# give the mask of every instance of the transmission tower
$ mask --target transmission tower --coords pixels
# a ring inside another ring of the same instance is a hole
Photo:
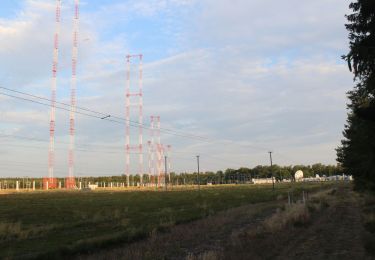
[[[152,141],[149,141],[147,142],[148,146],[148,175],[149,185],[152,186],[153,180],[154,169],[153,164],[153,156],[152,145]]]
[[[157,185],[159,188],[162,184],[162,177],[164,172],[163,169],[163,164],[164,160],[163,151],[164,151],[163,146],[161,143],[160,131],[161,127],[160,120],[160,116],[156,116],[155,115],[153,125],[154,123],[154,134],[156,141],[155,139],[154,146],[154,152],[156,155],[156,173],[158,181]]]
[[[56,184],[54,177],[55,152],[54,150],[55,136],[56,100],[57,77],[58,67],[59,45],[60,24],[61,6],[61,0],[56,0],[55,17],[55,22],[54,43],[53,56],[52,69],[51,92],[51,99],[50,122],[49,148],[48,157],[48,178],[44,178],[43,183],[45,188],[55,188]]]
[[[163,172],[163,147],[161,143],[160,132],[160,116],[150,116],[150,133],[151,141],[149,141],[149,172],[150,176],[154,179],[155,183],[153,184],[156,186],[160,186],[161,184],[161,179]]]
[[[167,145],[166,150],[166,154],[168,158],[168,166],[167,164],[168,170],[168,181],[170,184],[171,180],[171,145]]]
[[[126,76],[125,105],[126,123],[125,136],[125,156],[126,161],[125,172],[127,179],[127,186],[130,186],[129,178],[130,174],[130,156],[131,150],[135,150],[138,152],[139,158],[138,172],[140,179],[141,185],[143,182],[143,134],[142,130],[143,118],[143,104],[142,81],[143,76],[142,65],[142,61],[143,57],[141,53],[136,55],[126,55],[127,71]],[[131,106],[138,107],[138,118],[137,122],[138,126],[138,144],[134,145],[131,144],[130,125],[131,116],[130,114]],[[138,76],[133,81],[133,77],[131,77],[131,66],[134,59],[138,60]],[[135,103],[131,103],[131,97],[135,98],[138,101]],[[138,88],[138,91],[132,93],[132,90]]]
[[[73,25],[73,32],[72,39],[73,37],[72,50],[72,62],[71,67],[72,65],[71,78],[71,95],[70,99],[71,103],[70,110],[70,118],[69,122],[70,122],[69,134],[70,138],[69,143],[69,152],[68,159],[69,169],[68,176],[66,180],[66,188],[70,189],[71,188],[75,188],[74,167],[74,158],[75,136],[75,122],[76,100],[76,89],[77,81],[76,74],[77,70],[78,48],[79,19],[79,0],[75,0],[74,10]]]

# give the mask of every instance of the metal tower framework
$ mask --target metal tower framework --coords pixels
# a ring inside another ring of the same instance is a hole
[[[156,142],[154,147],[156,155],[157,161],[156,160],[156,165],[157,173],[156,171],[158,182],[158,187],[162,186],[161,185],[161,179],[163,172],[163,150],[161,142],[160,130],[161,126],[160,120],[160,116],[157,116],[156,119],[156,124],[155,129],[156,129],[155,133],[156,137]]]
[[[70,121],[69,136],[70,136],[69,143],[69,152],[68,159],[69,169],[68,176],[66,180],[66,188],[70,189],[75,188],[74,167],[74,158],[75,136],[75,123],[76,101],[76,93],[77,77],[76,79],[77,71],[78,47],[79,22],[79,0],[75,0],[74,10],[73,25],[72,46],[71,83],[71,89],[70,104],[71,102],[70,111],[70,118],[69,123]]]
[[[55,153],[55,136],[56,104],[57,79],[58,69],[59,47],[59,42],[61,23],[61,0],[56,0],[55,19],[54,47],[53,54],[51,89],[51,99],[50,122],[49,150],[48,155],[48,178],[43,178],[43,184],[46,189],[51,188],[57,188],[57,181],[54,177]],[[79,0],[75,0],[73,23],[73,36],[72,59],[71,92],[70,121],[69,136],[70,136],[68,160],[69,168],[65,186],[67,188],[75,188],[74,169],[74,146],[75,124],[76,98],[76,71],[77,65],[78,43],[79,12]]]
[[[127,186],[130,186],[129,178],[130,174],[130,155],[132,149],[138,152],[139,158],[138,173],[140,177],[141,186],[143,183],[143,128],[143,100],[142,83],[143,75],[142,64],[143,54],[139,54],[135,55],[126,55],[127,71],[126,75],[125,104],[126,123],[125,136],[125,172],[127,179]],[[130,135],[130,119],[131,121],[130,108],[132,106],[138,107],[138,144],[132,145]],[[133,78],[131,75],[131,67],[133,59],[138,59],[138,77]],[[137,102],[131,104],[131,97],[135,98]],[[138,92],[130,92],[137,87],[138,87]]]
[[[42,182],[48,184],[44,185],[46,189],[51,188],[56,188],[56,182],[54,176],[55,152],[54,144],[55,142],[55,135],[56,103],[56,99],[57,77],[58,68],[59,46],[59,42],[61,14],[61,0],[56,0],[55,17],[54,47],[53,52],[52,72],[51,87],[51,101],[50,120],[49,141],[48,164],[48,177]]]
[[[154,186],[151,184],[153,184],[154,178],[153,179],[154,173],[153,157],[152,142],[153,141],[149,141],[151,140],[147,141],[148,147],[148,181],[150,186]]]
[[[161,187],[165,183],[164,178],[165,178],[164,165],[164,148],[163,144],[159,143],[158,145],[157,143],[157,162],[158,180],[158,186]]]
[[[160,116],[150,116],[150,134],[151,140],[149,144],[149,173],[151,177],[150,179],[153,179],[153,185],[156,186],[160,186],[160,179],[162,172],[162,162],[163,164],[162,148],[160,134]]]
[[[151,143],[151,168],[153,171],[155,183],[155,186],[161,187],[164,183],[163,178],[165,178],[164,169],[164,154],[165,150],[163,144],[161,144],[160,129],[161,129],[160,116],[152,116],[150,117],[151,121],[150,123]],[[157,184],[156,182],[157,179]]]
[[[168,172],[168,182],[171,183],[171,145],[167,145],[165,154],[167,155],[168,161],[168,166],[167,164]]]

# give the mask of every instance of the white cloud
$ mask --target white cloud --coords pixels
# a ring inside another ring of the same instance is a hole
[[[339,61],[339,57],[346,48],[346,33],[343,26],[347,3],[337,0],[306,2],[291,0],[284,2],[254,0],[214,1],[157,0],[109,4],[90,12],[82,11],[78,95],[77,105],[124,117],[124,102],[125,72],[124,55],[135,48],[133,39],[145,39],[140,36],[133,38],[135,32],[121,31],[116,24],[121,20],[136,21],[129,13],[136,12],[138,16],[151,16],[170,25],[173,37],[178,37],[178,41],[170,40],[161,56],[150,61],[145,55],[144,72],[144,119],[147,124],[150,114],[159,114],[162,119],[162,126],[180,131],[209,137],[209,143],[163,134],[163,142],[173,145],[172,159],[177,171],[195,169],[194,155],[202,154],[202,167],[207,170],[217,170],[229,167],[252,166],[268,162],[267,151],[271,149],[281,156],[275,161],[280,164],[310,163],[314,162],[335,163],[335,147],[339,142],[346,114],[345,107],[346,100],[345,93],[351,86],[352,79],[345,64]],[[0,79],[14,87],[22,87],[29,92],[49,96],[49,80],[52,49],[53,21],[52,6],[45,1],[27,1],[24,8],[14,20],[0,20]],[[123,170],[123,153],[124,125],[112,123],[77,115],[77,142],[99,146],[96,153],[79,152],[77,156],[77,171],[83,174],[118,173]],[[2,99],[3,118],[7,120],[2,130],[16,129],[18,134],[48,139],[48,108],[37,109],[33,106],[16,104],[7,99]],[[71,43],[68,5],[65,11],[61,58],[62,72],[59,77],[58,98],[68,102],[70,53]],[[17,149],[9,150],[7,159],[11,160],[17,154],[26,160],[45,165],[47,143],[40,144],[40,153],[28,159],[28,153]],[[57,143],[68,141],[67,112],[57,111]],[[58,144],[59,170],[65,174],[67,152],[63,144]],[[118,153],[105,153],[104,144],[116,147]],[[174,12],[180,15],[185,6],[190,15],[178,17]],[[103,37],[111,30],[117,32],[115,36]],[[148,49],[154,49],[156,40],[147,44]],[[144,139],[148,138],[146,129]]]
[[[216,46],[244,46],[254,55],[272,55],[284,52],[294,53],[303,52],[301,56],[307,53],[319,53],[323,51],[342,51],[346,45],[345,19],[344,14],[348,12],[349,1],[335,0],[302,1],[296,0],[282,1],[260,0],[237,0],[233,1],[217,0],[205,0],[200,3],[202,7],[198,13],[198,19],[194,20],[193,40],[199,45],[203,43]]]
[[[42,125],[46,123],[46,118],[44,114],[42,114],[38,111],[24,111],[20,112],[16,111],[6,111],[0,113],[0,118],[3,123],[19,123],[26,124],[24,123],[31,124],[29,123]]]

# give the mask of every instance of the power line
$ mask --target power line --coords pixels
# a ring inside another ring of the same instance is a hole
[[[110,151],[101,151],[97,150],[79,149],[75,149],[79,152],[87,152],[98,153],[115,154],[122,154],[122,152]],[[32,148],[37,149],[46,149],[43,147],[30,145],[14,144],[4,144],[3,142],[2,146],[4,146],[8,145],[14,147]],[[135,152],[131,152],[131,154],[140,154],[136,152]]]
[[[139,123],[131,120],[127,120],[121,117],[93,110],[88,108],[76,106],[76,108],[86,112],[76,111],[76,113],[86,116],[108,121],[113,123],[122,124],[128,121],[130,122],[130,126],[135,127],[141,127],[148,130],[152,127],[142,124],[140,125]],[[264,151],[265,150],[270,150],[269,148],[251,145],[245,144],[238,144],[231,140],[226,140],[220,141],[197,135],[189,134],[184,133],[170,129],[164,128],[160,128],[160,131],[170,135],[202,141],[208,143],[212,143],[219,142],[223,144],[228,144],[228,142],[241,147]],[[13,92],[31,97],[51,102],[51,100],[47,98],[8,88],[0,86],[0,88]],[[0,94],[10,97],[42,105],[46,106],[50,106],[52,105],[30,99],[23,97],[12,95],[2,92]],[[71,105],[63,102],[55,101],[55,103],[65,106],[69,107],[69,108],[58,106],[55,108],[70,112],[70,106]],[[86,113],[85,112],[93,113],[94,115]]]
[[[0,134],[0,137],[5,137],[17,139],[33,141],[40,142],[48,142],[48,140],[46,140],[35,138],[17,135],[10,135]],[[200,152],[200,154],[219,162],[224,163],[224,162],[236,165],[240,163],[232,160],[228,160],[227,158],[215,156],[205,153]],[[79,152],[86,152],[112,154],[123,154],[123,152],[121,151],[109,151],[94,149],[83,149],[77,148],[76,150]],[[172,153],[177,154],[187,154],[192,156],[189,156],[183,157],[174,155],[173,158],[178,159],[186,160],[190,160],[191,157],[193,157],[196,152],[191,152],[185,151],[177,150]],[[4,143],[1,145],[6,146],[19,147],[39,149],[44,149],[43,147],[30,145],[16,144],[6,144]],[[121,150],[120,149],[122,148],[118,147],[111,147],[109,148]],[[55,143],[65,144],[69,144],[66,142],[57,142]],[[86,146],[84,145],[92,146],[89,144],[80,144],[80,146]],[[135,152],[131,152],[131,154],[140,154],[136,152]],[[100,147],[104,147],[106,146],[102,146],[96,145]]]
[[[98,119],[105,120],[122,124],[127,121],[130,122],[131,126],[136,127],[141,127],[145,129],[150,129],[150,127],[140,123],[117,116],[97,111],[84,107],[76,106],[76,109],[95,114],[97,115],[93,115],[81,112],[76,111],[76,113],[87,116],[90,116]],[[57,101],[53,101],[50,99],[43,97],[24,92],[0,86],[0,88],[5,90],[24,95],[38,99],[56,103],[60,105],[69,107],[69,108],[60,107],[55,107],[70,112],[70,105],[66,103]],[[209,139],[202,136],[190,134],[185,133],[166,128],[161,128],[161,132],[181,137],[196,139],[202,141],[206,141]],[[0,92],[0,94],[4,95],[9,97],[16,98],[46,106],[51,106],[51,104],[48,104],[29,99]],[[117,119],[117,120],[110,119],[112,118]],[[117,121],[119,120],[123,121],[123,122]]]
[[[138,127],[150,129],[150,127],[140,123],[125,119],[120,117],[97,111],[88,108],[82,107],[75,107],[81,111],[76,111],[76,113],[82,115],[123,125],[127,122],[133,127]],[[31,94],[24,92],[3,87],[0,86],[0,88],[9,91],[30,97],[30,98],[19,96],[14,95],[2,92],[0,94],[6,96],[17,99],[49,107],[53,104],[49,104],[34,99],[52,102],[61,106],[56,106],[57,110],[58,109],[70,112],[70,104],[65,103],[51,100],[47,98]],[[239,146],[246,148],[252,148],[258,150],[268,150],[267,148],[244,144],[240,144],[235,142],[231,140],[222,140],[224,141],[216,140],[208,139],[208,138],[196,135],[187,134],[165,128],[161,128],[161,131],[167,134],[173,135],[186,138],[193,139],[210,143],[221,143],[226,144],[230,143],[234,145]],[[219,158],[208,154],[204,154],[205,156],[210,157],[217,160],[229,162],[234,164],[238,164],[238,162],[230,161],[225,158]],[[110,153],[121,153],[117,152],[104,151],[81,149],[77,149],[78,151],[87,152]],[[18,136],[18,138],[36,141],[41,141],[45,142],[46,140],[39,139],[27,137],[22,137]],[[17,138],[16,136],[9,136],[12,137]]]
[[[17,135],[3,134],[0,133],[0,137],[12,138],[16,139],[20,139],[32,141],[41,142],[48,142],[48,140],[36,138],[34,137],[30,137]],[[78,143],[79,146],[84,147],[88,146],[91,147],[102,147],[108,149],[116,149],[120,150],[122,148],[106,145],[90,144],[86,144]],[[56,143],[68,145],[70,144],[67,142],[58,141],[54,142]]]
[[[6,135],[0,134],[0,137],[8,137],[18,139],[28,140],[32,141],[41,142],[48,142],[48,140],[39,139],[35,138],[27,137],[16,135]],[[225,162],[233,164],[237,164],[239,163],[225,158],[215,156],[205,153],[200,152],[200,154],[213,159],[221,162]],[[77,149],[77,151],[88,152],[95,152],[102,153],[100,152],[108,153],[112,153],[120,154],[124,153],[119,151],[117,152],[109,151],[105,151],[85,149]],[[177,150],[172,153],[183,154],[188,154],[193,156],[196,152],[190,151],[192,152]],[[118,147],[110,147],[110,148],[107,146],[110,149],[115,149],[122,150],[122,148]],[[83,144],[85,145],[80,144],[80,146],[92,146],[89,144]],[[66,142],[57,142],[55,143],[65,144],[69,144]],[[173,156],[173,158],[186,158],[188,157],[179,157]],[[40,147],[31,146],[27,146],[31,148],[33,147],[38,148]],[[25,145],[17,145],[19,144],[13,146],[19,146],[21,147]],[[131,153],[133,154],[137,154],[139,153],[133,152]],[[104,146],[96,145],[100,147],[105,147],[105,146]]]

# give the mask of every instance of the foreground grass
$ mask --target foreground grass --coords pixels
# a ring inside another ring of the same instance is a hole
[[[278,184],[274,193],[271,186],[238,185],[230,186],[220,186],[203,189],[199,192],[195,190],[185,190],[162,192],[149,191],[139,192],[113,192],[109,191],[89,192],[46,192],[36,193],[6,194],[0,196],[0,258],[35,258],[39,257],[54,258],[61,257],[78,252],[90,251],[98,248],[126,242],[130,242],[147,237],[152,231],[167,229],[174,225],[198,219],[226,209],[246,204],[270,201],[286,196],[287,192],[293,190],[296,197],[303,189],[304,191],[322,189],[322,184]],[[324,184],[326,187],[332,184]]]
[[[361,194],[363,198],[362,213],[362,221],[366,232],[364,237],[365,247],[368,253],[372,255],[372,257],[375,257],[375,250],[374,246],[375,242],[375,194],[373,191],[372,193],[368,192],[368,193]]]

